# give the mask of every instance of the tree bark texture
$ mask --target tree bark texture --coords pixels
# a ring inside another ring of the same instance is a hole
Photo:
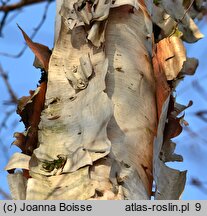
[[[7,170],[18,168],[29,170],[30,178],[26,179],[19,173],[8,175],[14,199],[141,199],[151,199],[153,179],[156,184],[155,199],[178,199],[184,188],[186,173],[166,167],[165,162],[170,161],[182,160],[181,156],[177,156],[173,153],[175,146],[170,138],[181,133],[175,129],[179,123],[177,116],[185,107],[181,107],[177,104],[172,103],[172,93],[174,89],[169,83],[177,78],[181,71],[185,74],[183,66],[187,60],[185,50],[181,39],[173,34],[166,36],[155,44],[153,30],[153,22],[165,30],[158,15],[169,10],[164,1],[162,6],[158,6],[149,1],[124,0],[106,1],[97,0],[93,1],[64,0],[57,2],[59,14],[56,23],[55,45],[50,58],[48,74],[47,90],[45,98],[45,105],[41,115],[39,126],[37,147],[31,156],[16,154],[7,166]],[[12,186],[17,177],[22,186],[22,191],[16,191]],[[167,126],[172,128],[169,133],[165,131]],[[170,118],[174,119],[167,125],[165,124]],[[168,64],[173,65],[170,72]],[[174,64],[171,59],[179,64]],[[160,155],[165,155],[164,160]],[[176,106],[178,111],[174,113]]]

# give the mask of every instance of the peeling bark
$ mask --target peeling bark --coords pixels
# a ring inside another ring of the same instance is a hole
[[[177,117],[183,110],[191,105],[183,106],[176,103],[173,97],[173,92],[180,78],[187,74],[193,74],[197,66],[197,60],[187,58],[181,37],[189,42],[193,42],[201,38],[201,34],[185,10],[185,6],[179,4],[177,13],[164,1],[160,4],[154,4],[150,1],[122,0],[110,1],[98,1],[64,0],[57,3],[57,11],[61,12],[57,17],[56,24],[55,45],[49,62],[47,90],[38,133],[38,144],[31,157],[23,154],[15,154],[5,169],[14,171],[17,167],[30,171],[26,179],[18,176],[18,184],[22,184],[22,196],[19,190],[14,190],[14,179],[17,174],[9,174],[9,179],[14,199],[99,199],[151,199],[153,179],[156,184],[155,199],[179,199],[185,185],[186,171],[182,172],[169,168],[164,163],[168,161],[182,161],[182,156],[174,154],[175,144],[170,140],[182,131],[181,121],[183,117]],[[161,30],[154,40],[152,19]],[[177,34],[177,28],[183,29],[188,22],[192,23],[181,34]],[[21,146],[22,135],[18,133],[16,143]],[[164,16],[170,16],[170,22],[166,23]]]

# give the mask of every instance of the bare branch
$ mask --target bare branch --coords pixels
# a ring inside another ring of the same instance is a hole
[[[192,139],[193,140],[197,139],[196,138],[201,140],[203,143],[207,143],[207,139],[203,137],[202,136],[201,130],[199,129],[198,131],[194,131],[189,127],[185,127],[185,131],[189,134],[185,137],[188,137],[189,139],[189,135]],[[206,126],[205,129],[206,131]]]
[[[47,12],[50,5],[52,1],[53,0],[48,0],[48,2],[45,7],[42,17],[38,25],[36,25],[38,26],[34,28],[34,32],[33,33],[30,37],[31,40],[33,40],[33,39],[41,28],[45,21],[47,17]],[[16,54],[12,54],[0,52],[0,55],[7,56],[5,57],[17,58],[21,57],[27,48],[28,46],[27,47],[26,43],[20,52]]]
[[[34,4],[44,2],[46,1],[51,2],[55,0],[22,0],[18,2],[13,4],[7,5],[8,4],[0,6],[0,11],[4,12],[8,12],[19,9],[20,8]]]
[[[194,80],[192,83],[193,88],[195,88],[197,93],[206,101],[207,97],[207,93],[203,87],[201,86],[199,81],[198,80]]]
[[[192,80],[194,81],[187,83],[189,84],[184,85],[183,87],[178,90],[180,96],[181,95],[185,93],[191,89],[190,87],[191,85],[195,85],[194,82],[199,82],[201,85],[202,82],[206,82],[207,77],[206,74],[204,75],[199,77],[199,81],[198,79]]]
[[[4,191],[4,190],[0,188],[0,194],[7,200],[11,200],[11,196]]]
[[[11,85],[8,80],[8,76],[3,70],[2,66],[0,64],[0,75],[2,78],[5,84],[10,95],[11,101],[13,104],[17,104],[18,102],[18,98],[15,93],[11,86]]]
[[[9,3],[11,1],[9,0],[4,0],[6,1],[2,0],[1,1],[2,5],[5,5]]]
[[[10,22],[20,14],[22,10],[20,9],[17,10],[17,11],[13,13],[13,14],[9,19],[9,12],[5,12],[0,22],[0,37],[3,37],[2,30],[3,32],[3,27]]]
[[[13,109],[5,113],[5,115],[1,123],[0,124],[0,128],[4,128],[2,127],[7,128],[7,125],[6,124],[8,120],[13,113],[15,113],[16,108],[14,109]]]
[[[21,9],[18,10],[12,13],[13,14],[9,17],[8,18],[5,24],[8,24],[16,18],[22,11]]]
[[[9,13],[7,12],[5,12],[2,19],[0,23],[0,37],[2,37],[2,30],[5,24],[6,20],[7,17]]]
[[[15,92],[12,88],[11,85],[8,80],[8,76],[6,72],[3,69],[1,65],[0,66],[0,75],[2,78],[7,88],[8,92],[10,96],[10,100],[9,101],[4,103],[6,105],[16,105],[18,104],[18,98]],[[1,123],[0,124],[0,128],[1,128],[5,127],[6,129],[6,123],[10,117],[15,111],[16,110],[16,106],[15,107],[15,108],[5,113],[5,115]]]
[[[8,152],[8,148],[3,142],[1,138],[0,140],[0,148],[2,153],[3,151],[3,155],[6,161],[8,161],[10,157]]]

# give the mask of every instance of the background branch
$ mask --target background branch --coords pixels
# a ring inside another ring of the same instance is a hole
[[[30,37],[31,40],[33,40],[33,39],[41,28],[45,21],[47,17],[47,13],[50,5],[51,3],[54,0],[50,1],[52,0],[49,0],[45,7],[42,17],[39,23],[34,29],[34,31]],[[28,47],[26,43],[19,53],[15,54],[11,54],[2,52],[0,52],[0,55],[7,56],[5,57],[17,58],[21,57],[27,48]],[[1,35],[1,31],[0,33]]]
[[[8,4],[10,5],[6,4],[10,1],[2,2],[1,0],[2,4],[0,7],[0,12],[3,12],[4,14],[1,20],[0,25],[0,37],[2,37],[2,31],[6,23],[6,20],[10,12],[17,10],[19,10],[26,6],[28,6],[34,4],[45,2],[48,2],[48,4],[54,1],[55,0],[22,0],[18,2],[13,4]]]
[[[10,98],[10,103],[15,104],[19,103],[18,102],[18,98],[15,93],[11,86],[11,85],[8,80],[8,76],[7,73],[5,73],[1,65],[0,66],[0,75],[2,78],[6,86],[9,93],[11,100]]]
[[[11,196],[5,192],[1,187],[0,190],[0,194],[7,200],[11,200]]]
[[[13,4],[7,5],[8,4],[0,6],[0,11],[4,12],[8,12],[19,9],[20,8],[24,8],[22,7],[28,6],[30,5],[39,3],[44,2],[51,2],[55,0],[22,0],[18,2]]]

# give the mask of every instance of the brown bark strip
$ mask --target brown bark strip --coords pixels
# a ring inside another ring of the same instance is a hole
[[[27,103],[32,99],[30,99],[33,95],[29,97],[24,97],[23,100],[27,100],[26,105],[23,105],[22,109],[18,108],[17,112],[21,117],[24,124],[26,128],[26,134],[20,133],[15,133],[14,136],[17,139],[12,143],[18,146],[22,151],[24,153],[28,155],[31,155],[33,151],[37,146],[38,138],[38,127],[40,120],[40,116],[42,111],[44,107],[46,88],[47,90],[47,85],[46,81],[45,81],[41,83],[39,87],[40,89],[37,95],[34,96],[31,103]],[[24,102],[20,100],[21,101],[20,103]]]
[[[47,77],[46,72],[48,71],[48,67],[51,54],[51,50],[46,46],[32,41],[18,24],[18,28],[20,29],[27,44],[33,52],[38,60],[39,66],[43,72],[41,79],[38,93],[34,91],[30,91],[30,97],[22,97],[18,105],[17,113],[21,116],[23,122],[26,128],[26,133],[15,133],[16,140],[12,143],[19,147],[22,151],[24,153],[28,155],[32,155],[33,150],[37,148],[38,136],[38,127],[40,120],[41,113],[44,107],[45,97],[47,86]]]
[[[48,71],[48,67],[51,54],[52,53],[50,49],[46,46],[45,45],[33,42],[23,30],[19,25],[17,25],[19,29],[20,29],[25,40],[27,44],[32,51],[35,55],[39,61],[41,66],[39,67],[41,68],[47,72]]]
[[[29,130],[26,141],[26,154],[31,155],[33,151],[37,146],[38,136],[38,127],[40,120],[41,113],[44,107],[45,97],[47,86],[46,80],[40,84],[40,90],[39,92],[34,99],[33,104],[33,112],[30,121],[30,126],[31,128]]]
[[[159,120],[163,105],[170,93],[170,88],[167,82],[167,80],[164,72],[162,67],[160,63],[159,55],[158,54],[154,54],[156,55],[153,58],[153,63],[154,73],[156,85],[156,99],[157,103],[158,119]]]

